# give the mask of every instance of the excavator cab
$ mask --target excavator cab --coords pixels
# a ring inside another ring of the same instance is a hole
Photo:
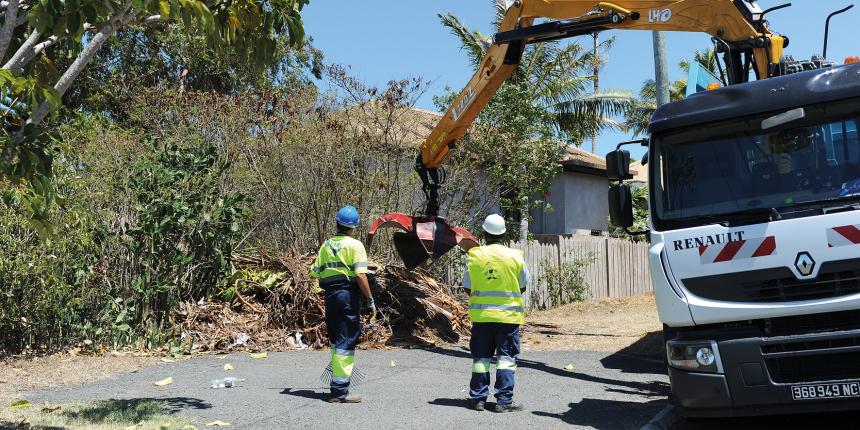
[[[437,259],[452,249],[457,246],[466,251],[478,245],[478,239],[468,230],[450,225],[445,218],[438,216],[438,192],[445,180],[445,173],[443,168],[428,168],[424,166],[421,153],[416,159],[415,168],[423,184],[423,189],[427,202],[424,216],[412,216],[402,213],[391,213],[383,215],[375,220],[369,229],[367,242],[369,247],[375,234],[381,229],[388,228],[398,229],[393,238],[395,249],[407,270],[411,270],[419,266],[431,258]]]

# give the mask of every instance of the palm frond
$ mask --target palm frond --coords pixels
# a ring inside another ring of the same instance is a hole
[[[489,47],[486,36],[477,31],[470,31],[453,13],[448,13],[447,15],[437,14],[443,26],[447,27],[461,42],[461,49],[465,50],[474,68],[478,68],[486,51]]]

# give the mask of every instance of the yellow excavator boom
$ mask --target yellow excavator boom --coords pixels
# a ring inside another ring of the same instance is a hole
[[[386,214],[377,219],[369,228],[368,245],[379,228],[395,227],[402,231],[394,234],[394,245],[408,269],[416,267],[431,257],[438,258],[456,245],[466,249],[477,244],[477,239],[466,230],[451,226],[439,215],[438,193],[445,176],[441,167],[449,155],[453,144],[463,136],[478,115],[505,81],[515,73],[525,48],[528,44],[555,40],[613,29],[703,32],[711,35],[724,56],[726,80],[731,84],[746,82],[751,71],[760,79],[773,76],[779,72],[779,62],[788,40],[770,31],[763,12],[753,0],[618,0],[611,2],[599,2],[592,0],[518,0],[510,5],[475,74],[423,143],[415,167],[422,181],[427,203],[424,215],[418,217],[400,213]],[[539,18],[548,22],[535,23]]]
[[[612,2],[596,2],[592,0],[522,0],[514,3],[508,10],[490,47],[473,77],[422,145],[422,163],[428,169],[439,168],[448,156],[450,146],[464,135],[477,116],[504,82],[512,76],[516,69],[523,49],[526,44],[613,29],[620,30],[648,30],[694,32],[706,33],[726,43],[732,63],[727,70],[730,83],[745,82],[749,70],[740,57],[741,52],[751,52],[749,60],[754,62],[754,71],[760,79],[773,75],[782,55],[787,39],[770,31],[757,4],[746,0],[684,0],[664,1],[642,0],[620,0]],[[554,21],[546,24],[533,25],[536,19],[549,19]]]

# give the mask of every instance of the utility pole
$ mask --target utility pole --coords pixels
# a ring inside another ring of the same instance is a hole
[[[597,96],[599,92],[599,67],[600,63],[599,54],[599,33],[595,32],[593,35],[594,46],[593,50],[594,54],[593,56],[594,62],[593,81],[594,87],[593,92],[594,96]],[[592,135],[591,144],[591,152],[596,154],[597,150],[597,131]]]
[[[668,61],[664,33],[659,31],[653,31],[654,60],[655,64],[656,99],[658,107],[670,102],[670,93],[668,71]]]

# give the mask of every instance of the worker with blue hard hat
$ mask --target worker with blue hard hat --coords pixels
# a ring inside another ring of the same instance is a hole
[[[374,319],[376,314],[376,308],[371,292],[367,276],[368,266],[366,250],[361,242],[352,237],[354,230],[360,223],[358,211],[354,206],[345,206],[338,211],[335,217],[337,228],[337,234],[324,242],[321,247],[317,258],[311,269],[311,275],[319,280],[320,287],[325,291],[326,324],[330,342],[332,375],[330,403],[360,403],[361,397],[349,394],[349,386],[354,364],[354,355],[361,329],[359,317],[362,295],[367,299]]]

